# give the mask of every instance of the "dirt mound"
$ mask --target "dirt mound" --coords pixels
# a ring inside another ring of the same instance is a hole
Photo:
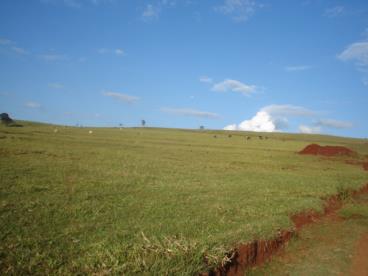
[[[356,153],[350,149],[342,146],[321,146],[317,144],[310,144],[301,151],[298,153],[301,154],[317,155],[330,156],[335,156],[339,155],[346,156],[356,155]]]

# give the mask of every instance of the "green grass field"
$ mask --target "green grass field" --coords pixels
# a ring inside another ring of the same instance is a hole
[[[358,159],[368,159],[368,140],[315,135],[281,134],[266,134],[235,132],[228,138],[228,132],[138,128],[127,129],[109,128],[77,128],[22,122],[25,127],[10,127],[0,126],[0,274],[82,274],[191,275],[203,271],[220,263],[226,252],[238,244],[260,238],[272,237],[279,228],[284,229],[293,227],[288,215],[307,209],[321,210],[324,197],[348,188],[356,189],[368,182],[368,173],[359,166],[344,163],[347,157],[329,158],[300,155],[295,153],[311,143],[347,146],[359,153]],[[258,135],[268,136],[267,140],[258,140]],[[246,140],[245,136],[251,136],[252,140]]]

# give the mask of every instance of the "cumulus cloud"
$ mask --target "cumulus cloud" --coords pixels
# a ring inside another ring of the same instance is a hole
[[[253,16],[257,8],[262,7],[255,2],[257,1],[249,0],[224,0],[223,4],[219,6],[214,7],[214,10],[219,13],[226,15],[232,18],[234,21],[241,22],[248,20],[251,16]]]
[[[289,72],[305,71],[306,70],[311,69],[311,66],[305,65],[295,65],[293,66],[286,66],[284,69]]]
[[[347,121],[343,121],[331,119],[321,119],[317,121],[316,126],[322,127],[326,127],[340,129],[345,129],[352,128],[353,126],[353,124],[351,122]]]
[[[325,16],[331,18],[337,17],[343,15],[345,12],[345,7],[341,6],[334,6],[336,7],[329,8],[325,10],[324,15]]]
[[[37,109],[41,108],[41,104],[38,103],[33,101],[29,101],[25,103],[25,105],[27,108],[36,109]]]
[[[272,118],[270,114],[264,111],[258,111],[255,116],[248,120],[245,120],[238,125],[234,124],[226,126],[223,130],[236,130],[246,131],[267,132],[273,132],[278,130],[278,129],[274,120],[274,118]]]
[[[270,132],[281,131],[288,127],[288,117],[308,117],[315,116],[316,112],[303,107],[291,105],[271,105],[261,108],[251,119],[242,121],[240,124],[230,124],[223,129],[228,130],[252,131],[261,132]]]
[[[211,112],[203,111],[187,108],[162,108],[161,111],[163,112],[181,116],[197,117],[204,118],[212,119],[216,119],[220,118],[220,115]]]
[[[299,127],[299,131],[300,133],[309,134],[317,134],[321,132],[321,127],[315,126],[300,125]]]
[[[207,83],[212,83],[213,81],[213,79],[207,76],[201,76],[199,79],[200,82]]]
[[[140,98],[138,97],[125,94],[116,92],[107,91],[102,93],[104,94],[102,95],[113,98],[119,101],[127,103],[133,103],[139,100]]]
[[[343,61],[353,61],[357,63],[357,65],[368,66],[368,42],[358,42],[350,45],[341,53],[338,56],[339,59]]]
[[[227,79],[224,80],[224,81],[214,84],[212,88],[213,91],[222,92],[227,92],[229,91],[236,92],[240,93],[244,95],[249,95],[256,92],[257,88],[255,85],[248,85],[241,82],[237,80]]]

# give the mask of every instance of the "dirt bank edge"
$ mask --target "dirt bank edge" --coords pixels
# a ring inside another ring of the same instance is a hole
[[[340,193],[329,197],[325,200],[324,206],[324,210],[321,214],[315,211],[305,211],[290,216],[291,219],[295,227],[291,230],[279,230],[273,239],[265,240],[257,240],[244,244],[242,244],[227,254],[227,258],[229,261],[207,272],[198,274],[201,276],[243,276],[248,268],[262,264],[271,258],[272,255],[287,244],[290,239],[304,226],[308,224],[313,223],[324,217],[332,214],[342,207],[344,199]],[[351,196],[356,196],[362,194],[368,193],[368,183],[357,190],[351,191]]]

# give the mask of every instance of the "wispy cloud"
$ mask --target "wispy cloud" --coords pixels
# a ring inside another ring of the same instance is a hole
[[[306,117],[310,117],[315,116],[319,113],[317,112],[304,107],[292,105],[279,105],[273,104],[262,108],[261,111],[264,111],[274,116],[291,116]]]
[[[125,94],[117,92],[106,91],[102,93],[104,94],[102,95],[113,98],[119,101],[126,103],[133,103],[139,100],[140,98],[138,97]]]
[[[11,49],[18,54],[23,55],[25,55],[29,53],[24,49],[19,47],[13,46]]]
[[[368,42],[357,42],[348,46],[343,52],[338,55],[338,58],[343,61],[351,61],[356,62],[357,65],[363,66],[367,66],[368,64]]]
[[[161,108],[162,113],[163,112],[181,116],[197,117],[201,118],[214,119],[219,119],[220,117],[220,115],[216,113],[198,110],[193,109],[189,108]]]
[[[19,55],[24,55],[28,54],[28,51],[27,51],[23,48],[20,47],[15,44],[17,43],[9,39],[4,38],[0,38],[0,45],[11,51],[12,51]]]
[[[245,84],[237,80],[227,79],[224,80],[224,81],[214,84],[212,88],[213,91],[222,92],[227,92],[229,91],[236,92],[240,93],[244,95],[249,95],[256,92],[258,86]]]
[[[319,127],[324,127],[340,129],[345,129],[352,128],[353,126],[353,124],[351,122],[347,121],[343,121],[331,119],[319,119],[315,125]]]
[[[14,42],[8,39],[2,38],[0,38],[0,45],[9,45],[14,44]]]
[[[343,15],[345,12],[345,7],[341,6],[334,6],[336,7],[327,8],[324,13],[324,16],[331,18],[337,17]]]
[[[72,8],[80,8],[83,6],[88,4],[97,5],[104,3],[112,3],[116,0],[40,0],[41,3],[48,4],[54,4],[54,5],[58,4],[66,6]]]
[[[56,89],[60,89],[64,88],[64,85],[60,83],[49,83],[48,86],[49,88]]]
[[[63,54],[56,54],[52,53],[48,53],[46,54],[42,54],[38,56],[45,61],[49,62],[53,62],[62,61],[67,59],[67,56]]]
[[[29,101],[24,104],[27,108],[35,109],[39,109],[41,108],[41,104],[37,102],[31,101]]]
[[[201,76],[199,79],[200,82],[207,83],[212,83],[213,81],[213,79],[207,76]]]
[[[321,127],[315,126],[300,125],[299,128],[298,127],[300,133],[309,134],[316,134],[321,133]]]
[[[115,50],[115,54],[119,56],[121,56],[125,55],[125,53],[123,49],[118,49],[120,48],[116,49]]]
[[[283,69],[285,69],[285,71],[291,72],[304,71],[312,68],[311,66],[305,65],[296,65],[292,66],[287,66]]]
[[[145,21],[150,21],[158,18],[161,11],[161,9],[159,6],[150,4],[147,4],[145,8],[142,13],[142,19]]]
[[[219,6],[214,7],[214,11],[221,13],[230,17],[235,21],[239,22],[243,22],[247,20],[252,16],[253,16],[257,9],[263,6],[258,4],[257,3],[257,2],[253,0],[224,0],[223,4]]]
[[[125,55],[125,51],[121,48],[111,49],[105,48],[101,48],[97,50],[98,53],[102,55],[107,54],[115,54],[117,56],[123,56]]]

